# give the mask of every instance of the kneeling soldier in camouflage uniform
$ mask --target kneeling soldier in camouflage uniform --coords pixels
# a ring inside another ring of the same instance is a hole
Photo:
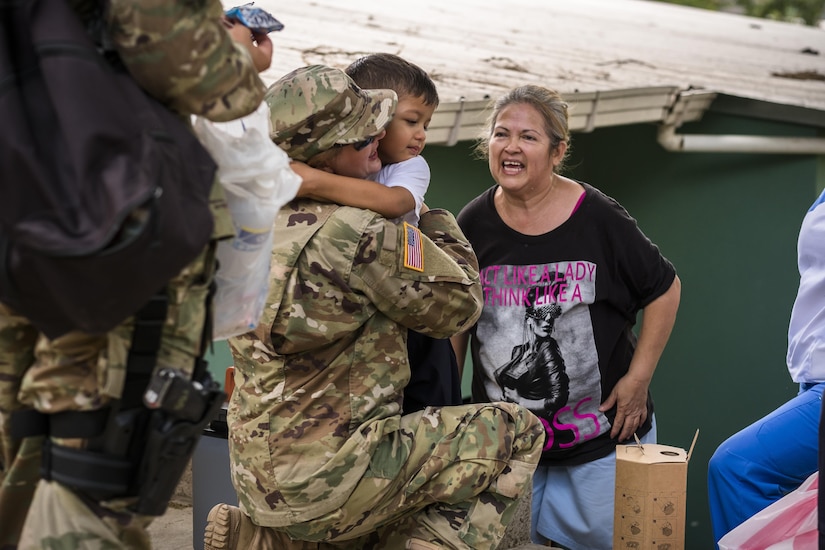
[[[408,328],[443,339],[471,325],[481,312],[482,296],[476,257],[452,215],[444,210],[422,211],[419,228],[394,224],[372,211],[299,198],[283,208],[276,221],[271,288],[261,324],[254,332],[230,340],[235,364],[235,389],[228,412],[232,480],[239,494],[240,509],[220,503],[211,510],[205,536],[205,549],[242,548],[434,548],[481,549],[496,548],[523,492],[529,490],[545,432],[535,416],[515,404],[499,403],[433,408],[401,416],[402,394],[410,376],[405,341]],[[381,168],[375,148],[395,110],[396,98],[392,90],[361,90],[341,71],[320,65],[295,70],[271,86],[267,93],[273,124],[273,139],[295,159],[358,178],[365,167]]]

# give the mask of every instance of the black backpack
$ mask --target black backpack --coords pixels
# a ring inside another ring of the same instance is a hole
[[[204,249],[212,234],[213,222],[208,200],[217,167],[184,120],[144,93],[126,70],[98,48],[65,0],[0,0],[0,301],[27,318],[50,339],[75,329],[90,333],[105,333],[134,313]]]

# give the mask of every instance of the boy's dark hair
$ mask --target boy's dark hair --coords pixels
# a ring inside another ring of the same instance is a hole
[[[387,53],[376,53],[359,58],[347,67],[345,71],[356,83],[360,87],[366,89],[393,89],[400,98],[406,96],[422,98],[425,104],[438,106],[439,100],[435,83],[424,70],[396,55]]]

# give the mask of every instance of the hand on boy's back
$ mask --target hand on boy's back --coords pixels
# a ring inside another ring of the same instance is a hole
[[[270,39],[266,33],[251,30],[237,21],[224,17],[222,21],[233,40],[237,43],[245,47],[252,57],[253,63],[258,72],[262,72],[270,67],[273,50],[273,45]]]

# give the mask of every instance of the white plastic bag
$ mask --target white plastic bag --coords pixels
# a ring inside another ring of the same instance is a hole
[[[195,118],[194,129],[201,142],[210,153],[218,165],[218,177],[225,191],[236,234],[234,239],[219,242],[217,250],[218,268],[216,275],[216,294],[214,300],[214,316],[213,339],[219,340],[247,332],[257,326],[264,307],[269,285],[269,277],[273,223],[278,210],[295,196],[301,182],[301,178],[290,169],[288,155],[269,139],[269,109],[264,101],[255,112],[238,120],[224,123],[214,123],[200,117]]]
[[[818,472],[814,472],[800,487],[756,514],[732,530],[721,538],[718,544],[720,550],[797,550],[816,549],[818,545],[818,516],[817,512],[818,484]]]

